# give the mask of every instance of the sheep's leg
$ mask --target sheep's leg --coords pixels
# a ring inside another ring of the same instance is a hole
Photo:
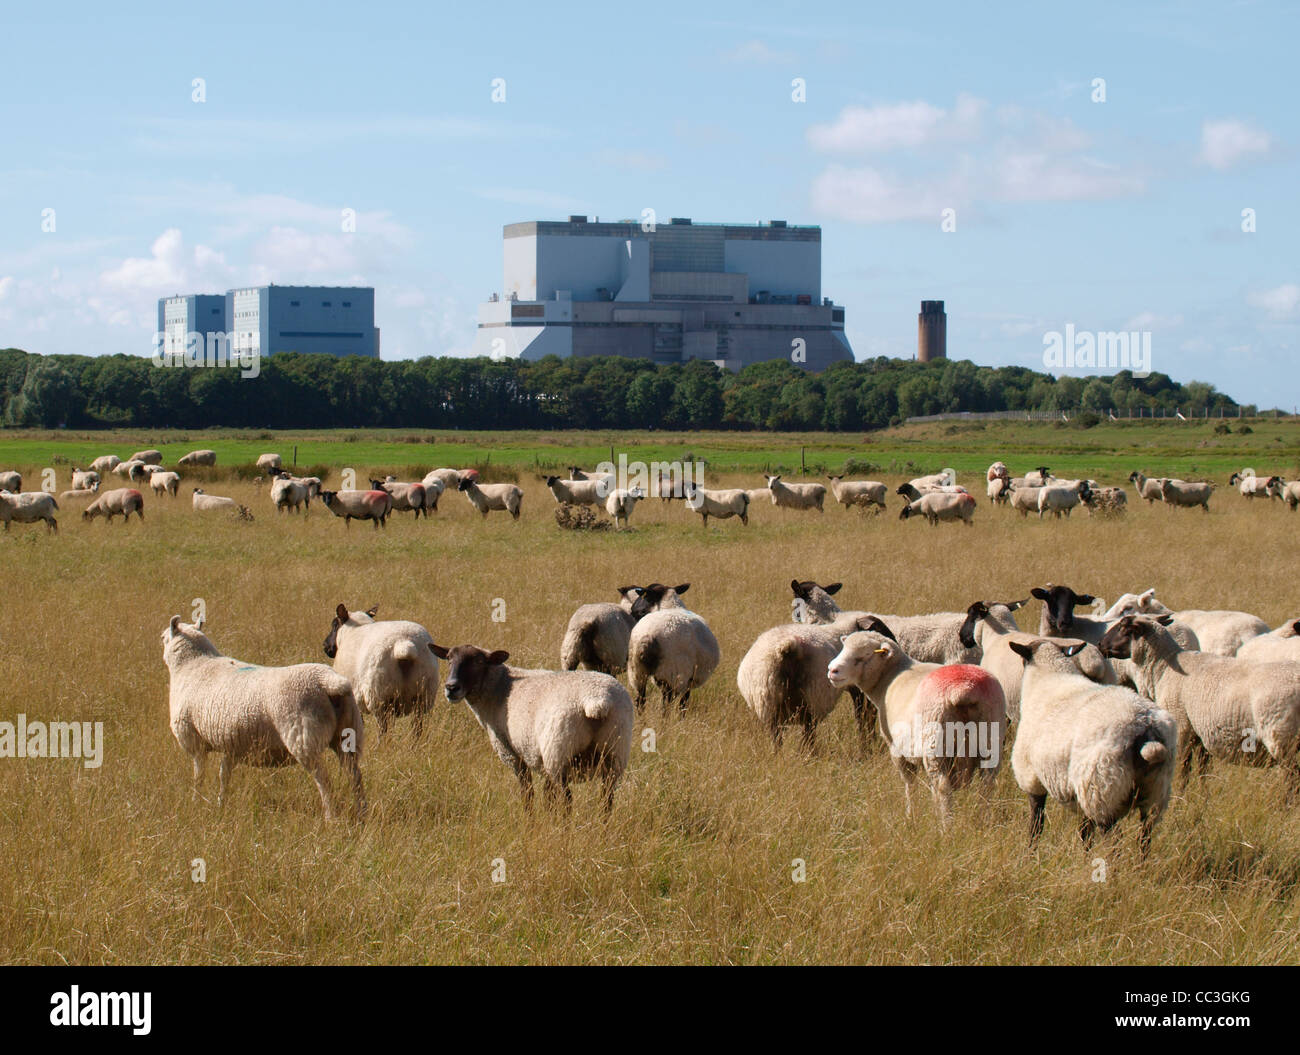
[[[1293,755],[1290,761],[1284,764],[1284,803],[1288,806],[1294,806],[1300,799],[1300,759]]]
[[[368,810],[359,760],[356,751],[344,751],[340,743],[335,749],[341,768],[348,778],[353,790],[355,814],[358,820],[365,820]]]
[[[1040,795],[1030,794],[1029,799],[1030,806],[1029,827],[1029,844],[1031,848],[1044,829],[1045,821],[1045,806],[1047,797],[1045,793]]]
[[[912,787],[915,774],[912,766],[900,757],[898,761],[898,768],[904,784],[905,810],[905,816],[909,818],[912,816]]]
[[[223,806],[225,801],[233,766],[229,753],[223,753],[220,758],[219,769],[218,798],[218,806]]]
[[[192,791],[192,799],[197,800],[200,796],[204,776],[207,752],[201,747],[196,751],[192,753],[193,778]]]
[[[1086,817],[1081,820],[1079,827],[1079,835],[1084,848],[1089,849],[1092,845],[1098,830],[1098,825],[1094,821]]]
[[[1138,841],[1140,857],[1146,858],[1149,852],[1152,831],[1158,815],[1154,810],[1149,809],[1146,805],[1141,805],[1140,810],[1141,823]]]
[[[870,704],[862,690],[855,686],[848,689],[849,694],[853,705],[855,720],[857,727],[860,747],[864,756],[870,752],[870,726],[874,723],[875,710],[874,705]]]
[[[946,831],[951,825],[953,813],[952,804],[952,786],[947,774],[940,773],[931,786],[931,794],[938,814],[941,830]]]
[[[678,699],[678,706],[679,714],[685,715],[691,694],[691,690],[689,687]]]
[[[530,771],[521,761],[515,764],[515,772],[520,785],[521,795],[526,812],[531,813],[533,804],[533,785]]]
[[[312,776],[321,797],[324,814],[324,818],[327,823],[334,821],[334,816],[331,799],[331,784],[322,754],[317,754],[315,758],[308,762],[304,762],[304,766]]]
[[[816,723],[811,713],[806,711],[801,717],[802,737],[802,747],[811,754],[816,751]]]

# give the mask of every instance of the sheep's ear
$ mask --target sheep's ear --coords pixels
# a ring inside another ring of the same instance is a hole
[[[1095,599],[1093,595],[1082,595],[1074,594],[1074,605],[1083,605],[1092,604]]]
[[[1298,635],[1300,635],[1300,620],[1297,620],[1292,623],[1292,630]]]
[[[438,657],[444,660],[448,658],[450,650],[445,647],[437,645],[436,643],[430,642],[429,645],[430,650]]]
[[[1023,642],[1012,641],[1007,644],[1009,648],[1025,660],[1031,659],[1033,654],[1033,649],[1031,645]]]
[[[169,631],[173,636],[177,633],[181,617],[178,615],[174,615],[171,619],[169,625]]]
[[[348,611],[343,603],[339,603],[336,608],[336,614],[340,621],[341,622],[346,622],[349,617]]]
[[[629,593],[634,593],[638,591],[638,587],[632,585],[617,587],[617,591],[621,596],[625,596]]]
[[[679,595],[680,595],[687,591],[690,587],[690,583],[686,583],[674,587],[674,592]]]
[[[897,640],[894,634],[886,624],[877,617],[873,616],[868,619],[868,625],[863,629],[874,632],[896,642]]]
[[[826,593],[832,595],[838,592],[842,587],[842,582],[837,582],[822,588]]]
[[[1170,626],[1174,621],[1174,617],[1171,615],[1165,615],[1157,617],[1157,622],[1163,626]]]
[[[376,605],[366,610],[366,614],[372,619],[375,617],[379,609],[379,605]]]
[[[1005,602],[1003,606],[1014,612],[1015,611],[1027,604],[1030,598],[1026,598],[1017,601]]]
[[[1031,596],[1038,599],[1045,601],[1048,599],[1047,591],[1041,588],[1031,588]]]
[[[1139,597],[1139,601],[1144,604],[1154,598],[1155,588],[1150,588],[1143,592]]]
[[[1066,646],[1061,647],[1061,651],[1068,657],[1073,657],[1085,648],[1085,643],[1080,642]]]
[[[502,650],[495,650],[486,656],[488,664],[504,664],[509,657],[509,652]]]

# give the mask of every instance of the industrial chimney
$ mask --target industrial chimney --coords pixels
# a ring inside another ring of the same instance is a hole
[[[946,315],[943,301],[921,301],[921,311],[918,317],[918,361],[923,362],[946,358]]]

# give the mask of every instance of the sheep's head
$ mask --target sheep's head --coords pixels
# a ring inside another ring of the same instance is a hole
[[[337,492],[326,490],[319,491],[319,499],[325,504],[327,508],[331,507],[337,499]]]
[[[899,520],[905,520],[910,518],[911,516],[919,514],[919,510],[914,509],[912,503],[909,502],[904,505],[900,512]]]
[[[792,580],[790,585],[794,595],[792,606],[793,621],[801,623],[814,623],[830,621],[841,610],[830,597],[841,589],[842,583],[836,582],[822,587],[812,580],[802,581]]]
[[[205,655],[219,655],[218,651],[202,631],[207,621],[200,617],[193,625],[182,623],[180,615],[174,615],[161,634],[164,662],[169,664],[171,660],[189,651]]]
[[[766,482],[767,487],[770,488],[772,484],[781,480],[781,475],[770,475],[764,474],[764,478]]]
[[[1163,629],[1173,622],[1173,617],[1166,615],[1154,617],[1141,615],[1126,615],[1109,628],[1098,644],[1098,648],[1105,657],[1121,659],[1133,658],[1134,648],[1141,649],[1143,641],[1150,642],[1162,637],[1169,638],[1168,632]]]
[[[460,491],[467,491],[474,485],[474,481],[470,478],[466,476],[462,476],[458,483],[457,489]]]
[[[649,613],[666,608],[677,608],[684,607],[678,598],[689,589],[690,583],[681,584],[675,587],[669,587],[659,583],[653,583],[639,591],[637,598],[632,606],[631,613],[635,620],[639,620]]]
[[[1046,588],[1032,588],[1031,595],[1043,601],[1047,615],[1049,627],[1056,632],[1069,629],[1073,624],[1073,607],[1094,603],[1093,595],[1079,595],[1068,587],[1050,585]]]
[[[435,655],[448,662],[448,671],[444,685],[444,691],[449,701],[457,701],[476,695],[486,677],[490,674],[493,667],[505,663],[510,654],[503,650],[489,652],[471,645],[461,645],[448,648],[432,644],[431,649]]]
[[[892,667],[904,653],[882,621],[870,616],[869,623],[870,629],[858,631],[843,637],[841,650],[828,666],[827,673],[828,680],[837,690],[853,686],[868,692],[886,671]]]
[[[1099,617],[1108,623],[1127,615],[1167,615],[1172,614],[1170,609],[1154,597],[1155,587],[1138,594],[1128,593],[1123,595],[1107,610]]]
[[[371,490],[381,491],[385,489],[384,486],[385,481],[381,481],[381,480],[372,478],[369,482]],[[282,478],[286,478],[287,474],[282,474]]]
[[[1079,641],[1048,640],[1041,638],[1030,642],[1013,640],[1008,643],[1008,647],[1021,658],[1027,668],[1031,665],[1053,670],[1075,672],[1079,669],[1071,659],[1086,647],[1085,642]]]
[[[553,486],[560,481],[559,477],[554,475],[546,476],[545,483],[548,488]]]
[[[640,587],[633,585],[629,585],[617,588],[620,598],[621,607],[625,610],[630,613],[635,602],[641,591]]]

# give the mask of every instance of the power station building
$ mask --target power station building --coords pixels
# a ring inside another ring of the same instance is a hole
[[[379,329],[374,325],[374,289],[369,287],[330,287],[272,285],[233,289],[222,295],[179,295],[158,300],[158,330],[163,336],[163,352],[183,352],[187,333],[229,333],[231,351],[256,351],[262,356],[288,352],[379,357],[380,343]]]
[[[673,364],[698,357],[732,370],[763,360],[784,358],[815,372],[854,356],[844,334],[844,308],[821,296],[821,228],[774,221],[752,225],[705,224],[678,217],[665,224],[590,221],[584,216],[572,216],[566,221],[529,221],[504,227],[504,291],[480,306],[475,354],[499,358],[539,359],[545,356],[627,356]]]

